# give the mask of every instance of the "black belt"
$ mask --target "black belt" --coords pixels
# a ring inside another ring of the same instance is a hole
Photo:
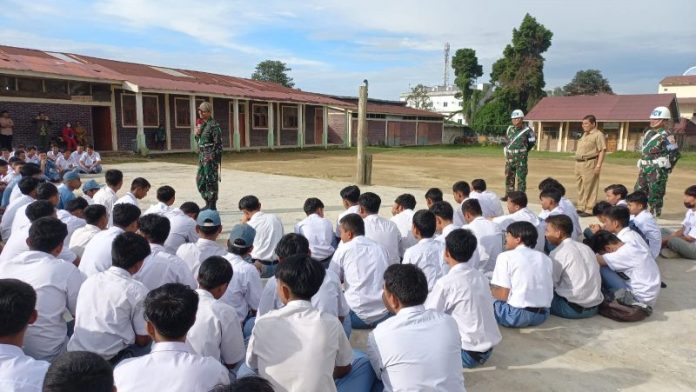
[[[596,308],[597,306],[586,308],[582,306],[575,303],[573,303],[569,301],[565,298],[560,296],[557,296],[560,298],[565,302],[574,310],[579,313],[581,313]]]
[[[598,156],[594,156],[594,157],[583,159],[579,159],[575,158],[576,162],[584,162],[594,160],[598,158]]]
[[[278,264],[278,260],[272,261],[262,260],[258,259],[254,259],[255,262],[258,262],[266,266],[270,266]]]
[[[546,313],[547,309],[548,308],[536,307],[526,307],[525,310],[530,312],[535,313],[541,314]]]

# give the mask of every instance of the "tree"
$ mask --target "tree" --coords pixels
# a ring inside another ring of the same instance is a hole
[[[505,103],[500,100],[495,99],[488,102],[481,107],[474,116],[470,127],[480,134],[503,134],[510,122],[510,113]]]
[[[607,79],[603,77],[601,71],[592,69],[578,71],[572,81],[563,87],[564,95],[586,95],[609,94],[613,94],[613,91]]]
[[[422,84],[419,84],[412,88],[409,94],[406,99],[409,106],[420,109],[428,110],[432,110],[433,104],[428,94],[427,87]]]
[[[292,78],[287,75],[291,68],[287,67],[286,63],[275,60],[266,60],[259,63],[256,67],[254,72],[251,77],[254,80],[267,81],[279,84],[283,86],[291,88],[295,85]]]
[[[483,68],[478,62],[475,50],[468,48],[458,49],[452,59],[452,67],[454,70],[455,78],[454,83],[459,89],[458,97],[462,99],[462,112],[468,123],[471,123],[473,114],[476,110],[477,103],[481,100],[482,96],[479,91],[471,88],[475,80],[483,75]]]

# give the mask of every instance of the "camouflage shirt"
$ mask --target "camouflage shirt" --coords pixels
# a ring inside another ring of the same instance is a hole
[[[662,157],[667,157],[669,160],[672,167],[675,166],[680,157],[680,153],[675,139],[673,134],[663,128],[655,129],[649,128],[644,134],[642,139],[641,154],[641,159],[646,160],[653,160]]]
[[[505,135],[508,142],[507,146],[506,146],[508,150],[523,150],[526,152],[532,149],[535,145],[536,141],[534,131],[527,126],[526,125],[519,129],[511,125],[506,131]]]
[[[201,135],[195,136],[200,152],[204,154],[211,155],[214,160],[220,162],[222,151],[222,131],[220,126],[214,119],[210,118],[201,125]]]

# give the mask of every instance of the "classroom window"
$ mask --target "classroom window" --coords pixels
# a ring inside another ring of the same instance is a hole
[[[136,102],[135,95],[131,94],[121,94],[121,103],[122,125],[125,127],[134,127],[137,125],[136,114]]]
[[[297,107],[291,106],[282,106],[282,129],[298,129],[298,111]]]
[[[70,95],[75,96],[89,96],[91,95],[90,88],[90,84],[85,82],[70,82]]]
[[[253,128],[268,129],[268,105],[252,105],[253,120],[252,124]]]
[[[175,126],[179,128],[186,128],[190,127],[190,109],[189,105],[190,100],[187,98],[175,98]]]
[[[42,92],[43,90],[42,79],[22,78],[17,79],[18,91],[31,92]]]
[[[46,93],[52,93],[67,94],[68,90],[68,82],[60,80],[55,80],[47,79],[45,82]]]
[[[16,89],[16,78],[8,76],[4,76],[0,77],[0,88],[4,91],[15,91]]]
[[[110,85],[106,84],[93,84],[91,88],[92,92],[92,99],[95,101],[100,101],[105,102],[111,100],[111,89]],[[48,91],[48,83],[46,86]]]

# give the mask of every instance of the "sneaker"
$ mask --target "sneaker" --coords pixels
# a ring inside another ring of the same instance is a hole
[[[668,248],[665,248],[660,251],[660,256],[661,256],[668,259],[679,258],[681,257],[678,253]]]

